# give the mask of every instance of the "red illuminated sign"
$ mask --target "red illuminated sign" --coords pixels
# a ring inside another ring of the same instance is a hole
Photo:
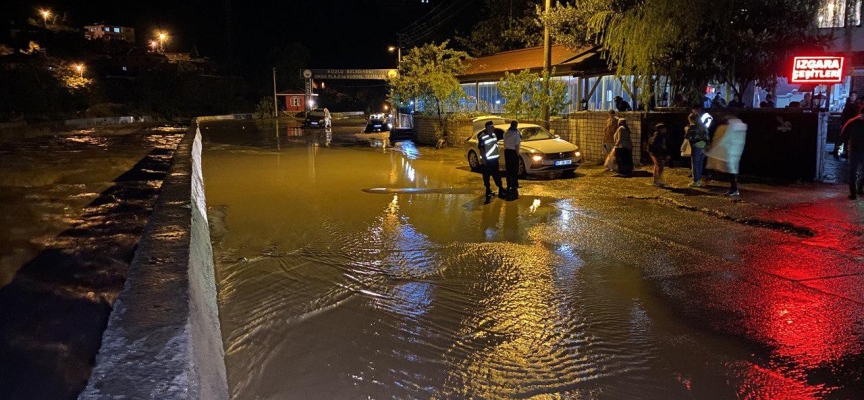
[[[795,57],[793,67],[791,81],[793,83],[841,83],[843,78],[844,57],[819,56],[821,57]]]

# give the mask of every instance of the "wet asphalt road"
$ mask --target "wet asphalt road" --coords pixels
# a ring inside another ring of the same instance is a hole
[[[864,209],[823,192],[827,187],[776,188],[745,184],[743,201],[733,202],[708,192],[660,191],[650,187],[650,177],[614,179],[596,168],[583,168],[575,179],[544,177],[522,181],[520,200],[483,202],[481,176],[468,171],[460,149],[435,150],[402,143],[388,150],[353,143],[354,126],[338,126],[330,133],[233,122],[204,125],[204,171],[220,293],[220,307],[230,386],[235,399],[429,398],[662,398],[666,399],[789,398],[861,398],[864,394],[864,313],[862,228]],[[778,201],[784,199],[801,197],[791,207]]]
[[[174,151],[185,130],[130,130],[125,134],[108,135],[98,129],[40,137],[0,145],[0,399],[74,399],[87,383],[114,300],[122,288],[135,247],[151,212]]]

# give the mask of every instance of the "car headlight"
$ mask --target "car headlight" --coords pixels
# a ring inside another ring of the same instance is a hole
[[[532,158],[533,161],[537,162],[542,161],[543,157],[542,155],[533,155]]]
[[[577,152],[579,151],[575,152],[575,157],[581,157],[581,152]]]

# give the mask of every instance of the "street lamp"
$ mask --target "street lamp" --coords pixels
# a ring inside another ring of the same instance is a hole
[[[158,44],[156,40],[152,40],[149,42],[149,46],[151,50],[151,52],[155,53],[157,50],[157,44]]]
[[[79,78],[83,78],[84,65],[82,64],[76,64],[75,66],[74,64],[74,68],[79,74]]]
[[[157,36],[159,41],[160,48],[160,52],[164,53],[164,44],[167,40],[169,36],[168,35],[167,33],[163,32],[158,32]]]
[[[41,9],[40,12],[43,18],[45,28],[47,28],[47,21],[51,14],[50,10],[45,9]]]
[[[395,50],[397,53],[397,66],[401,66],[401,47],[393,46],[392,45],[388,47],[388,51],[392,54]]]

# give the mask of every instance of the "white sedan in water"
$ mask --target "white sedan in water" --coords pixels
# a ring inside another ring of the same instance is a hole
[[[519,176],[549,172],[560,171],[565,175],[572,176],[582,161],[582,156],[577,146],[549,132],[539,125],[533,124],[519,123],[517,127],[521,136],[521,141],[519,165]],[[472,171],[478,171],[483,163],[479,155],[477,135],[483,130],[486,121],[492,121],[494,125],[494,131],[499,140],[500,163],[501,169],[505,167],[503,136],[509,125],[502,117],[483,117],[473,120],[473,134],[465,140],[465,147],[468,163]]]

